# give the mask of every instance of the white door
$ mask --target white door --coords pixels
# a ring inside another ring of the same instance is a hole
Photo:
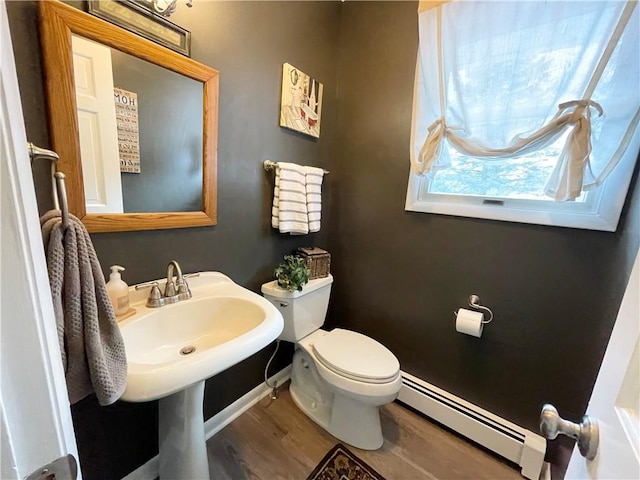
[[[0,348],[0,440],[1,444],[0,477],[4,480],[21,479],[60,456],[72,453],[77,459],[77,450],[60,353],[39,224],[34,188],[26,145],[24,125],[5,4],[4,0],[0,0],[0,158],[0,187],[2,194],[0,232],[1,259]]]
[[[78,118],[78,123],[86,207],[88,213],[123,213],[123,203],[116,116],[111,51],[108,47],[72,34],[73,65]]]
[[[598,423],[600,432],[598,453],[593,461],[585,460],[575,448],[568,469],[565,479],[636,479],[640,478],[640,255],[637,255],[631,275],[591,398],[587,411],[588,415]]]

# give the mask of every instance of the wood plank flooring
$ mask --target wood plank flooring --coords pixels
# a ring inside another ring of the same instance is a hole
[[[214,480],[304,480],[325,455],[338,441],[301,412],[294,404],[286,385],[281,390],[278,400],[265,398],[226,427],[207,442],[211,476]],[[349,449],[374,468],[388,480],[439,479],[468,479],[472,480],[491,479],[522,479],[518,470],[498,457],[480,448],[397,403],[393,403],[380,409],[385,443],[379,451],[365,451],[346,445]]]

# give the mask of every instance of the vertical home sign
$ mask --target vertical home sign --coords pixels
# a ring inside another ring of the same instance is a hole
[[[118,144],[119,148],[120,171],[128,173],[140,173],[140,155],[139,138],[138,115],[138,98],[136,93],[127,91],[120,88],[114,87],[114,97],[116,116]]]

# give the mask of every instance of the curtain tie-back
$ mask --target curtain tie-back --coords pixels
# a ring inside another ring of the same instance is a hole
[[[446,121],[444,117],[440,117],[434,121],[427,127],[427,131],[430,133],[437,128],[447,127],[446,126]]]
[[[415,174],[419,175],[423,175],[431,171],[434,163],[440,158],[442,149],[443,140],[447,126],[446,121],[444,117],[440,117],[431,123],[427,128],[428,133],[424,143],[418,154],[417,162],[412,162],[412,168]]]
[[[432,171],[444,169],[450,166],[448,160],[442,160],[442,151],[444,140],[448,134],[452,134],[453,131],[464,131],[463,127],[459,125],[450,126],[444,117],[439,117],[430,124],[427,128],[427,136],[418,154],[417,161],[412,162],[412,169],[415,174],[420,175],[424,175]]]
[[[558,109],[558,116],[565,112],[564,111],[569,109],[575,107],[573,114],[570,119],[571,122],[574,123],[583,115],[583,112],[588,111],[586,107],[591,107],[595,108],[598,112],[598,116],[602,116],[604,112],[602,106],[598,103],[592,100],[588,99],[581,100],[575,100],[566,102],[559,104]]]
[[[446,131],[464,131],[464,128],[460,125],[451,125],[447,123],[445,117],[440,117],[434,121],[427,127],[427,131],[430,132],[435,129],[439,128],[443,129],[446,134]]]
[[[564,147],[545,187],[545,194],[560,202],[576,200],[584,189],[584,178],[586,169],[592,177],[590,169],[591,137],[590,107],[596,108],[600,117],[604,113],[600,104],[589,99],[578,100],[566,102],[559,105],[559,115],[569,108],[575,107],[568,120],[573,126],[573,130],[567,139]]]

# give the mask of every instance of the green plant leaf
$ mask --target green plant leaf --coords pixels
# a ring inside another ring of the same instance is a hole
[[[293,255],[286,255],[283,262],[280,263],[276,268],[274,272],[276,278],[279,286],[289,291],[302,291],[304,285],[309,282],[310,273],[311,273],[306,264],[305,260],[301,257]]]

